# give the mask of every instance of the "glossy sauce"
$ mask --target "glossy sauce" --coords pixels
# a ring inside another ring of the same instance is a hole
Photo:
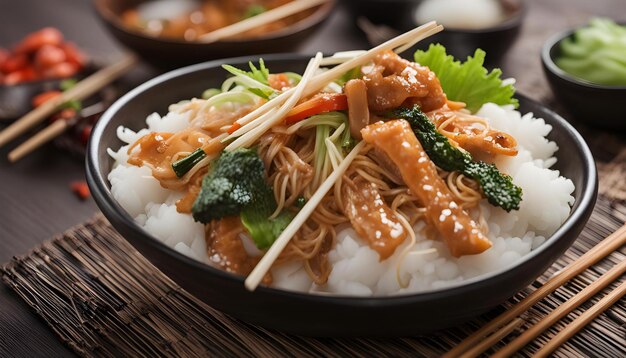
[[[452,194],[442,178],[438,175],[436,167],[427,155],[407,122],[403,120],[393,120],[386,122],[379,122],[368,126],[362,132],[364,140],[385,152],[400,170],[402,177],[412,192],[426,208],[426,217],[441,235],[452,255],[456,257],[481,253],[491,247],[491,243],[481,231],[475,221],[455,202]]]
[[[424,111],[430,111],[442,107],[447,100],[439,81],[435,74],[427,67],[403,59],[391,51],[386,51],[374,58],[374,67],[363,75],[363,79],[367,86],[367,94],[369,107],[372,111],[380,112],[402,106],[411,107],[418,104]]]
[[[405,230],[395,213],[386,205],[378,191],[372,184],[364,181],[359,181],[354,183],[345,183],[342,187],[342,194],[344,198],[344,213],[349,219],[353,227],[359,236],[367,241],[370,247],[379,253],[381,261],[391,256],[397,247],[403,242],[407,235]]]
[[[453,120],[442,128],[442,133],[459,146],[473,154],[484,153],[492,155],[498,155],[515,156],[518,154],[516,138],[507,133],[490,128],[476,127],[472,121]],[[426,114],[437,127],[454,117],[461,116],[467,117],[469,114],[457,112],[452,110],[447,106],[441,108]]]
[[[240,275],[248,275],[259,261],[259,258],[249,256],[239,236],[245,230],[238,215],[232,217],[227,217],[211,222],[207,227],[206,240],[208,257],[211,262],[225,271]],[[267,274],[263,281],[266,284],[271,283],[271,275]]]

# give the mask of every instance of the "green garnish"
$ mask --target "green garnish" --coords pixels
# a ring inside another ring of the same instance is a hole
[[[301,209],[306,204],[307,200],[302,196],[300,196],[296,199],[295,204],[296,207]]]
[[[431,160],[440,168],[447,171],[458,171],[478,182],[490,204],[500,207],[508,212],[512,210],[518,210],[522,197],[522,189],[514,184],[511,177],[500,172],[495,165],[479,161],[473,161],[471,155],[456,148],[449,142],[448,138],[437,131],[434,125],[418,106],[411,109],[403,108],[392,111],[390,117],[403,119],[408,122]]]
[[[575,31],[573,36],[563,39],[560,44],[560,54],[556,61],[557,66],[573,76],[593,83],[612,86],[621,86],[626,85],[626,26],[616,24],[613,20],[601,18],[592,18],[588,26]]]
[[[210,98],[221,93],[222,93],[220,89],[215,88],[211,88],[206,90],[201,94],[202,99],[206,99],[205,100]]]
[[[343,74],[340,78],[335,81],[335,83],[339,84],[340,86],[344,86],[346,82],[347,82],[352,79],[355,79],[363,77],[362,76],[360,67],[356,67],[352,69]]]
[[[462,63],[446,53],[445,47],[439,44],[431,44],[427,51],[417,50],[414,55],[415,62],[428,67],[436,74],[447,97],[451,100],[464,102],[472,113],[476,112],[486,103],[494,103],[500,105],[512,104],[517,108],[518,100],[513,97],[515,90],[512,84],[503,85],[503,81],[500,77],[503,72],[499,69],[495,69],[490,72],[483,66],[486,53],[482,49],[477,49],[473,57],[468,57],[466,62]]]
[[[227,71],[235,76],[241,76],[249,78],[247,81],[253,80],[251,84],[249,83],[245,85],[246,90],[258,96],[268,100],[276,96],[277,94],[273,88],[269,86],[269,71],[265,66],[263,59],[259,59],[259,68],[257,68],[250,60],[249,65],[251,71],[246,71],[238,69],[233,66],[225,64],[221,66]]]
[[[267,100],[268,100],[276,96],[276,92],[275,91],[270,89],[252,88],[248,88],[247,90],[252,93]]]
[[[66,79],[60,82],[59,87],[60,90],[62,91],[66,91],[76,85],[78,81],[74,78],[68,78],[70,79]]]
[[[244,15],[244,19],[250,18],[258,15],[267,11],[267,10],[264,6],[257,4],[253,4],[249,6],[248,7]]]
[[[192,208],[192,213],[195,220],[204,223],[234,215],[241,215],[242,222],[251,236],[256,245],[261,249],[269,247],[291,220],[291,213],[283,212],[274,219],[268,219],[276,208],[276,204],[273,192],[266,180],[264,165],[256,150],[241,148],[230,152],[226,150],[214,164],[212,169],[203,180],[201,190]]]
[[[269,86],[268,80],[270,72],[265,66],[263,59],[259,59],[259,68],[257,68],[250,60],[249,65],[251,71],[247,71],[241,70],[233,66],[227,64],[221,65],[225,70],[236,76],[241,75],[248,77],[267,86]]]
[[[206,157],[206,153],[201,149],[203,148],[199,148],[192,152],[191,154],[172,163],[172,168],[178,178],[182,177],[190,170],[199,162]]]
[[[63,103],[59,106],[59,109],[72,109],[78,112],[79,111],[82,109],[82,102],[78,100],[74,99],[72,99]]]

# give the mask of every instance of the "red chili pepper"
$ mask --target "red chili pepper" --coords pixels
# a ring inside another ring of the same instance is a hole
[[[75,181],[70,184],[70,187],[73,192],[82,200],[84,200],[90,197],[90,191],[88,186],[86,182],[84,181]]]
[[[59,46],[63,41],[63,35],[57,28],[48,27],[32,33],[26,36],[15,48],[14,52],[25,54],[34,52],[45,45],[52,45]]]
[[[33,107],[38,107],[49,100],[58,96],[61,95],[61,92],[57,90],[50,90],[52,91],[47,91],[39,94],[34,97],[33,96],[32,103],[31,101]]]
[[[337,93],[325,93],[316,96],[311,99],[296,106],[288,113],[285,119],[285,124],[290,125],[296,123],[306,118],[322,113],[334,111],[347,110],[348,108],[346,95]]]

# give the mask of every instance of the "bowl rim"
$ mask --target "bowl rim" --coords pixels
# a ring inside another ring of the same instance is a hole
[[[397,295],[364,297],[356,296],[319,294],[286,290],[264,286],[259,286],[255,291],[291,299],[310,300],[339,305],[367,307],[376,306],[397,306],[420,301],[425,301],[468,292],[499,276],[505,276],[546,251],[559,240],[580,221],[584,219],[586,211],[594,206],[597,193],[597,172],[594,159],[586,142],[570,123],[555,112],[525,96],[519,94],[518,97],[541,106],[543,110],[554,118],[573,139],[583,153],[583,157],[579,160],[586,180],[576,207],[561,226],[538,248],[533,250],[514,265],[501,270],[484,274],[444,288],[432,289],[415,293],[405,293]],[[86,159],[87,180],[100,210],[121,222],[145,243],[205,273],[216,275],[244,287],[244,278],[221,270],[186,256],[166,245],[142,229],[112,196],[107,177],[100,175],[99,168],[101,164],[98,159],[101,139],[105,128],[118,111],[138,95],[155,86],[180,76],[220,66],[224,63],[244,64],[251,60],[251,56],[214,60],[180,68],[155,77],[132,90],[117,100],[102,116],[93,129],[88,145]],[[304,64],[311,56],[288,53],[280,54],[259,55],[270,65],[272,61],[300,61]]]
[[[335,6],[337,0],[331,0],[328,2],[320,5],[316,11],[307,17],[282,29],[252,38],[232,39],[221,40],[209,43],[204,43],[196,41],[190,41],[180,40],[173,38],[164,38],[149,35],[141,31],[129,28],[122,23],[117,15],[103,4],[107,0],[91,0],[95,10],[106,23],[116,28],[117,30],[132,36],[146,40],[176,45],[203,46],[208,46],[218,44],[227,44],[240,45],[252,41],[269,41],[284,38],[314,26],[320,23],[329,16],[332,10]]]
[[[572,36],[576,31],[582,28],[588,27],[589,24],[579,25],[557,33],[548,38],[541,48],[541,59],[544,66],[549,72],[566,82],[579,87],[590,89],[612,91],[626,91],[626,85],[615,86],[599,84],[579,78],[569,73],[562,69],[556,64],[552,55],[552,50],[562,42],[565,39]],[[616,23],[624,25],[625,23],[618,22]]]
[[[482,28],[466,29],[458,27],[444,26],[444,32],[452,34],[475,34],[477,35],[491,33],[505,31],[521,26],[528,12],[528,5],[526,1],[522,0],[517,2],[518,7],[519,8],[502,21],[492,26]],[[413,11],[416,12],[419,7],[419,3]]]

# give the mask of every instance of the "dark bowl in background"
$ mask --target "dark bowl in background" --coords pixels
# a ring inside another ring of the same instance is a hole
[[[316,11],[306,18],[283,29],[258,37],[247,39],[222,40],[217,42],[206,44],[181,40],[160,38],[148,35],[140,31],[128,28],[120,21],[119,16],[121,12],[138,4],[150,0],[94,0],[93,3],[97,14],[111,34],[121,43],[141,56],[143,60],[162,68],[173,68],[220,58],[267,53],[286,52],[291,51],[315,31],[330,14],[334,6],[334,1],[321,5]]]
[[[555,60],[560,54],[560,43],[564,39],[572,36],[576,29],[571,29],[551,37],[543,46],[541,53],[542,66],[549,84],[556,98],[573,117],[592,126],[623,131],[626,131],[626,108],[623,104],[626,97],[626,86],[612,86],[597,84],[581,79],[567,73],[556,65]]]
[[[112,196],[107,176],[114,162],[107,153],[107,148],[119,148],[122,144],[116,135],[117,126],[126,126],[135,130],[145,127],[145,117],[153,112],[166,113],[169,104],[200,95],[205,89],[218,86],[224,79],[226,74],[220,66],[223,61],[236,66],[244,66],[251,58],[244,57],[194,65],[164,74],[136,88],[114,103],[94,127],[88,148],[87,163],[87,178],[92,194],[101,210],[116,229],[158,268],[189,292],[213,307],[242,320],[269,328],[300,334],[318,336],[403,336],[429,332],[459,324],[496,306],[524,288],[545,271],[576,239],[591,214],[597,194],[597,178],[595,164],[589,148],[576,130],[557,114],[525,97],[519,95],[521,112],[532,112],[554,127],[548,138],[557,142],[560,147],[556,169],[573,181],[576,187],[574,194],[576,200],[570,216],[560,228],[541,246],[520,260],[518,264],[503,271],[476,278],[455,287],[415,294],[387,297],[362,298],[343,296],[325,296],[285,291],[261,286],[254,293],[245,290],[242,278],[188,258],[154,238],[137,225]],[[276,72],[286,71],[303,72],[310,57],[283,54],[262,56],[269,68]]]
[[[506,2],[514,8],[509,10],[507,18],[502,22],[494,26],[478,29],[460,29],[447,27],[441,32],[432,36],[426,41],[419,43],[412,50],[405,53],[410,54],[416,49],[424,50],[428,48],[429,43],[440,43],[446,47],[448,53],[459,59],[463,59],[473,54],[478,47],[487,53],[486,62],[489,66],[499,65],[504,56],[517,38],[521,30],[528,6],[524,0],[510,0]],[[422,0],[341,0],[354,15],[355,19],[359,16],[363,16],[369,19],[373,24],[383,24],[400,31],[406,31],[420,25],[415,21],[414,14]]]

